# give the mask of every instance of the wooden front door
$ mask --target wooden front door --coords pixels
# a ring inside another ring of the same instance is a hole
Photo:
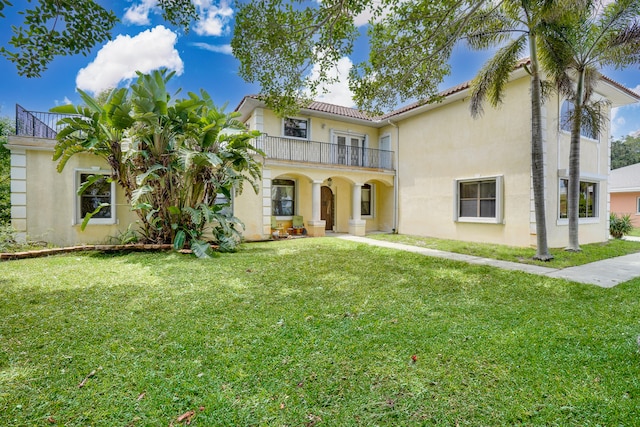
[[[326,221],[325,230],[333,230],[334,220],[334,211],[333,194],[330,188],[324,185],[321,189],[321,220]]]

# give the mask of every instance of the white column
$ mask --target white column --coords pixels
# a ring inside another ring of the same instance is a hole
[[[359,183],[354,183],[352,187],[352,218],[349,222],[349,234],[360,236],[364,236],[366,233],[366,221],[361,219],[361,192],[363,184]]]
[[[307,231],[310,236],[320,237],[325,235],[325,229],[326,221],[321,220],[321,186],[323,181],[312,181],[312,217],[310,221],[307,221]]]
[[[312,181],[312,221],[320,221],[321,217],[321,211],[320,213],[321,205],[321,189],[322,181]]]
[[[361,219],[361,194],[362,184],[358,183],[354,183],[352,187],[352,220],[356,221]]]

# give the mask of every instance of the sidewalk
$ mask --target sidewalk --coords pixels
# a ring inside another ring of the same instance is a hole
[[[596,285],[607,289],[640,276],[640,253],[633,254],[599,261],[579,266],[560,269],[517,263],[448,252],[402,244],[349,235],[341,235],[337,238],[370,245],[406,251],[423,255],[465,262],[472,264],[488,265],[503,269],[520,271],[587,284]]]

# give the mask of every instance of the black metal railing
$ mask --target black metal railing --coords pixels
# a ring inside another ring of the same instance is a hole
[[[58,132],[62,126],[57,124],[60,120],[70,115],[53,113],[28,111],[19,105],[16,105],[16,136],[29,136],[43,138],[55,139]]]
[[[273,159],[302,162],[360,167],[393,170],[393,151],[388,151],[354,146],[278,137],[263,134],[254,141],[254,145],[265,153],[267,158]]]

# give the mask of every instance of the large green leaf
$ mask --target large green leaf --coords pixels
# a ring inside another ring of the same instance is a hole
[[[195,255],[199,258],[211,258],[211,246],[209,243],[197,240],[192,240],[191,245],[191,249]]]

